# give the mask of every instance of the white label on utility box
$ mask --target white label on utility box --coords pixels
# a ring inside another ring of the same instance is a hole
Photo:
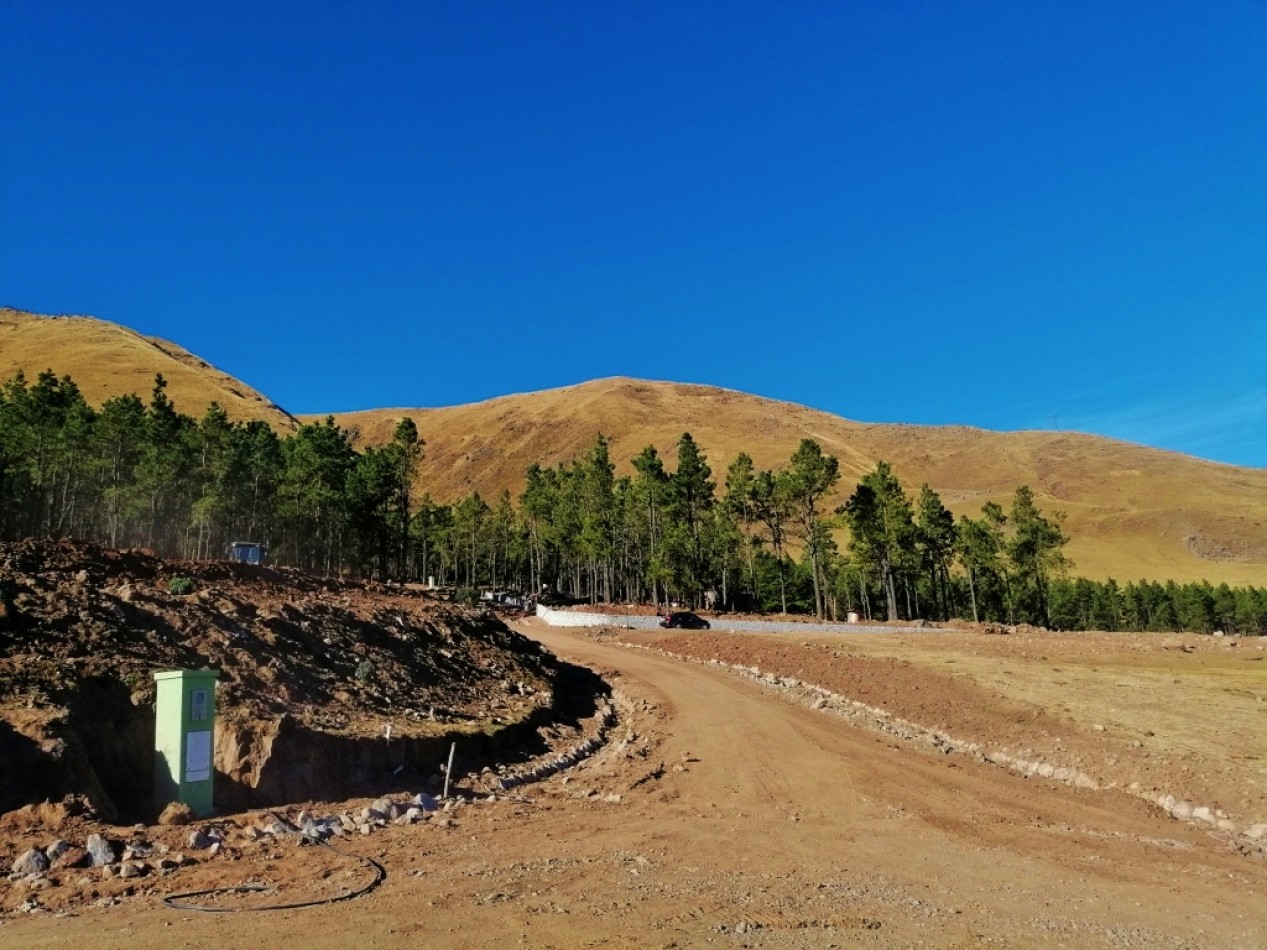
[[[205,781],[210,778],[212,755],[212,731],[187,732],[186,743],[185,782]]]

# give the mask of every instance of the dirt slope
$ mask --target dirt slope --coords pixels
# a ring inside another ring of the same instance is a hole
[[[218,669],[216,768],[226,779],[217,801],[261,804],[343,793],[378,779],[396,765],[428,765],[440,757],[451,734],[469,735],[468,748],[552,714],[556,662],[490,615],[439,602],[425,593],[368,583],[317,578],[297,571],[220,562],[165,562],[144,554],[63,542],[0,543],[0,760],[0,811],[69,794],[86,795],[106,817],[145,816],[164,802],[151,803],[154,680],[158,669]],[[192,593],[171,593],[172,578],[191,580]],[[385,724],[392,725],[392,744],[382,740]]]
[[[168,394],[180,411],[198,417],[213,400],[219,403],[233,419],[244,421],[260,419],[280,430],[290,430],[295,424],[291,416],[260,393],[171,342],[142,335],[123,326],[87,316],[46,316],[8,308],[0,308],[0,379],[7,379],[20,369],[32,380],[44,369],[72,377],[91,404],[98,405],[111,397],[133,392],[147,400],[156,374],[161,373],[168,382]]]
[[[609,671],[626,698],[618,742],[577,768],[510,797],[456,809],[449,821],[391,828],[342,846],[382,861],[389,877],[378,891],[350,903],[275,914],[200,915],[165,910],[157,899],[174,891],[262,880],[281,889],[269,897],[293,901],[322,895],[331,881],[359,883],[354,860],[322,849],[258,844],[167,878],[99,884],[104,895],[132,883],[134,899],[113,908],[82,907],[65,919],[38,912],[0,919],[0,942],[17,947],[94,946],[149,950],[179,940],[197,946],[265,943],[279,947],[404,946],[691,947],[818,948],[832,946],[1249,948],[1267,943],[1267,863],[1229,850],[1225,842],[1118,791],[1092,791],[1034,779],[862,730],[728,672],[526,625],[561,657]]]
[[[619,473],[629,473],[628,460],[647,444],[655,445],[672,465],[674,444],[683,431],[690,431],[706,451],[718,482],[739,451],[747,451],[760,467],[783,466],[803,437],[813,438],[842,461],[842,497],[878,459],[889,460],[912,492],[927,480],[957,513],[976,513],[987,499],[1006,503],[1017,484],[1030,484],[1045,510],[1064,510],[1073,539],[1069,551],[1082,575],[1123,580],[1146,578],[1261,584],[1267,573],[1267,470],[1236,467],[1091,435],[1036,431],[1001,433],[961,426],[940,427],[859,423],[798,405],[711,387],[616,378],[456,407],[415,410],[380,410],[335,416],[339,424],[357,429],[365,444],[384,442],[402,415],[414,418],[427,444],[422,487],[438,499],[451,500],[476,488],[487,497],[522,488],[524,469],[535,460],[547,465],[569,461],[585,450],[600,432],[610,437]]]

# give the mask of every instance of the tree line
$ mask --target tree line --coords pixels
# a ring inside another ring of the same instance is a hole
[[[144,546],[164,556],[223,557],[231,540],[263,541],[275,561],[316,571],[408,580],[435,579],[440,585],[565,591],[576,598],[808,613],[839,619],[854,611],[863,619],[968,619],[1077,629],[1222,631],[1267,634],[1267,590],[1198,584],[1119,584],[1071,577],[1062,517],[1044,515],[1027,486],[1017,488],[1008,508],[988,501],[977,516],[955,517],[926,483],[912,499],[885,461],[863,476],[843,505],[829,506],[841,477],[839,461],[805,438],[783,468],[759,470],[743,452],[717,481],[704,451],[688,433],[681,436],[670,461],[649,445],[632,460],[632,474],[617,478],[608,440],[601,436],[578,459],[555,466],[531,465],[518,498],[505,491],[491,503],[476,492],[447,505],[415,490],[425,446],[412,420],[399,421],[388,444],[356,451],[353,434],[328,418],[281,437],[263,421],[235,422],[215,403],[198,420],[177,411],[158,376],[147,403],[134,395],[114,397],[94,410],[71,379],[45,372],[32,383],[20,373],[0,388],[0,537],[76,537],[117,547]]]

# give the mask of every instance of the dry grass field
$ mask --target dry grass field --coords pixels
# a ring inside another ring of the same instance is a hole
[[[1007,504],[1016,485],[1030,484],[1045,511],[1065,511],[1072,540],[1068,551],[1081,575],[1123,581],[1150,578],[1256,584],[1267,581],[1267,471],[1226,465],[1093,435],[1036,431],[1002,433],[967,427],[859,423],[806,407],[714,387],[613,378],[542,392],[508,396],[470,405],[420,410],[381,410],[335,415],[341,425],[357,429],[364,444],[384,442],[401,416],[413,417],[428,445],[422,480],[435,498],[448,501],[477,488],[486,497],[522,488],[525,468],[535,460],[547,465],[570,461],[589,447],[600,432],[610,438],[618,473],[630,473],[629,460],[647,444],[655,445],[672,468],[674,445],[686,430],[704,447],[718,482],[739,451],[748,451],[760,468],[784,465],[802,438],[813,438],[842,462],[842,479],[836,502],[843,501],[858,479],[880,459],[888,460],[912,493],[928,481],[957,514],[977,512],[988,499]]]
[[[120,325],[84,316],[43,316],[9,308],[0,308],[0,380],[8,379],[21,369],[31,381],[44,370],[72,377],[90,403],[97,405],[111,397],[133,392],[148,401],[155,375],[161,372],[168,384],[168,395],[181,411],[199,416],[212,401],[218,402],[235,420],[261,419],[280,429],[294,428],[294,420],[265,396],[171,342],[142,335]]]

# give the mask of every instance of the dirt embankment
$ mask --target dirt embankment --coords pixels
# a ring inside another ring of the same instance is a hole
[[[528,734],[553,717],[559,664],[537,644],[508,629],[492,614],[460,608],[399,587],[318,578],[295,571],[226,563],[172,563],[143,554],[70,543],[23,542],[0,546],[0,751],[8,766],[0,774],[0,811],[66,795],[86,796],[104,817],[146,817],[163,803],[152,803],[154,672],[166,669],[218,669],[217,802],[239,806],[348,795],[389,773],[432,768],[457,733],[471,755]]]

